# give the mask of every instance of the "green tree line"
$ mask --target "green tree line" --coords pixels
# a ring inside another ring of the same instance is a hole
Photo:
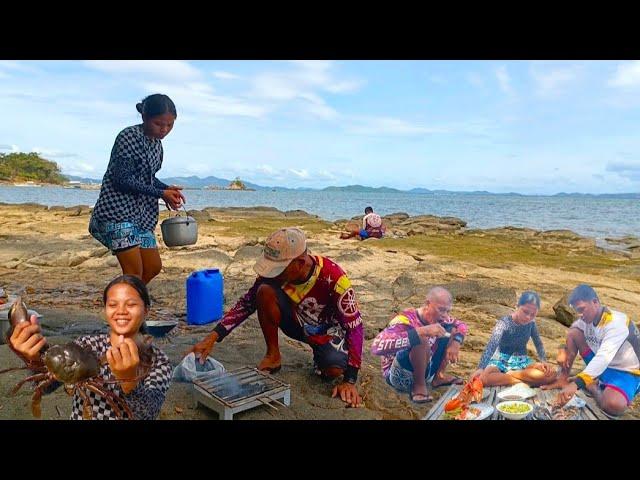
[[[7,154],[0,153],[0,180],[7,181],[30,181],[57,184],[65,183],[68,180],[63,176],[57,163],[41,158],[37,152],[28,153],[14,152]]]

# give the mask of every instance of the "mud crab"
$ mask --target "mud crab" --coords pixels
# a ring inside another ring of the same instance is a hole
[[[46,344],[39,361],[29,361],[17,351],[7,342],[14,352],[25,362],[26,366],[1,370],[0,374],[15,370],[30,369],[36,373],[22,380],[9,392],[12,396],[27,382],[32,381],[37,382],[33,393],[31,407],[33,416],[39,418],[41,414],[41,398],[46,388],[56,382],[62,383],[67,393],[72,396],[76,391],[83,402],[83,419],[91,419],[92,409],[87,390],[103,397],[118,418],[123,418],[123,410],[129,419],[134,417],[125,400],[107,388],[107,384],[122,383],[139,380],[146,377],[152,364],[152,337],[139,335],[135,339],[139,351],[140,363],[137,374],[133,379],[107,380],[100,377],[100,367],[108,362],[105,357],[100,359],[91,351],[73,342],[50,347]],[[19,296],[9,311],[10,330],[6,337],[9,338],[14,328],[19,322],[28,321],[28,310]]]
[[[470,406],[470,402],[477,402],[481,401],[483,392],[483,383],[477,375],[464,385],[459,394],[445,404],[444,408],[445,416],[448,418],[452,418],[458,420],[470,419],[470,413],[476,415],[480,413],[478,409]]]

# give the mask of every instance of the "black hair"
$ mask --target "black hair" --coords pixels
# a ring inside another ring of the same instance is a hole
[[[103,304],[106,305],[107,295],[110,289],[117,284],[127,284],[134,288],[138,293],[147,308],[151,306],[150,296],[147,288],[144,282],[139,277],[132,275],[126,274],[114,278],[105,288],[103,294]],[[144,321],[140,327],[139,332],[143,334],[147,333],[146,323]]]
[[[112,280],[105,288],[103,294],[103,304],[106,305],[106,301],[108,292],[114,285],[123,283],[132,286],[138,293],[147,308],[151,305],[149,293],[147,288],[143,281],[139,277],[132,275],[125,274],[117,277]]]
[[[177,118],[177,111],[174,103],[167,95],[161,94],[154,94],[146,97],[140,103],[136,104],[137,111],[146,117],[153,117],[167,113],[170,113]]]
[[[540,298],[538,294],[534,291],[524,291],[518,301],[517,305],[520,306],[527,304],[534,304],[539,311],[540,307]]]
[[[373,208],[370,206],[369,206],[365,208],[365,214],[372,213],[373,213]]]
[[[572,307],[576,302],[580,301],[584,301],[588,302],[594,300],[600,301],[598,296],[594,289],[590,286],[586,284],[579,284],[571,293],[568,302]]]

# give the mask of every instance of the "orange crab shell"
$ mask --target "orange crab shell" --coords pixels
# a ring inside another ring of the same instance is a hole
[[[482,401],[483,388],[483,384],[479,377],[475,377],[469,382],[471,391],[472,397],[476,402]]]
[[[444,411],[446,412],[450,412],[455,410],[460,409],[464,406],[464,404],[463,400],[458,397],[455,397],[446,403],[444,407]]]

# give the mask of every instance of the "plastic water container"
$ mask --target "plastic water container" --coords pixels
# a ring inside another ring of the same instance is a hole
[[[223,282],[223,276],[218,269],[207,269],[194,272],[186,279],[187,307],[187,323],[199,325],[211,323],[222,318],[223,314],[223,293],[224,289]]]

